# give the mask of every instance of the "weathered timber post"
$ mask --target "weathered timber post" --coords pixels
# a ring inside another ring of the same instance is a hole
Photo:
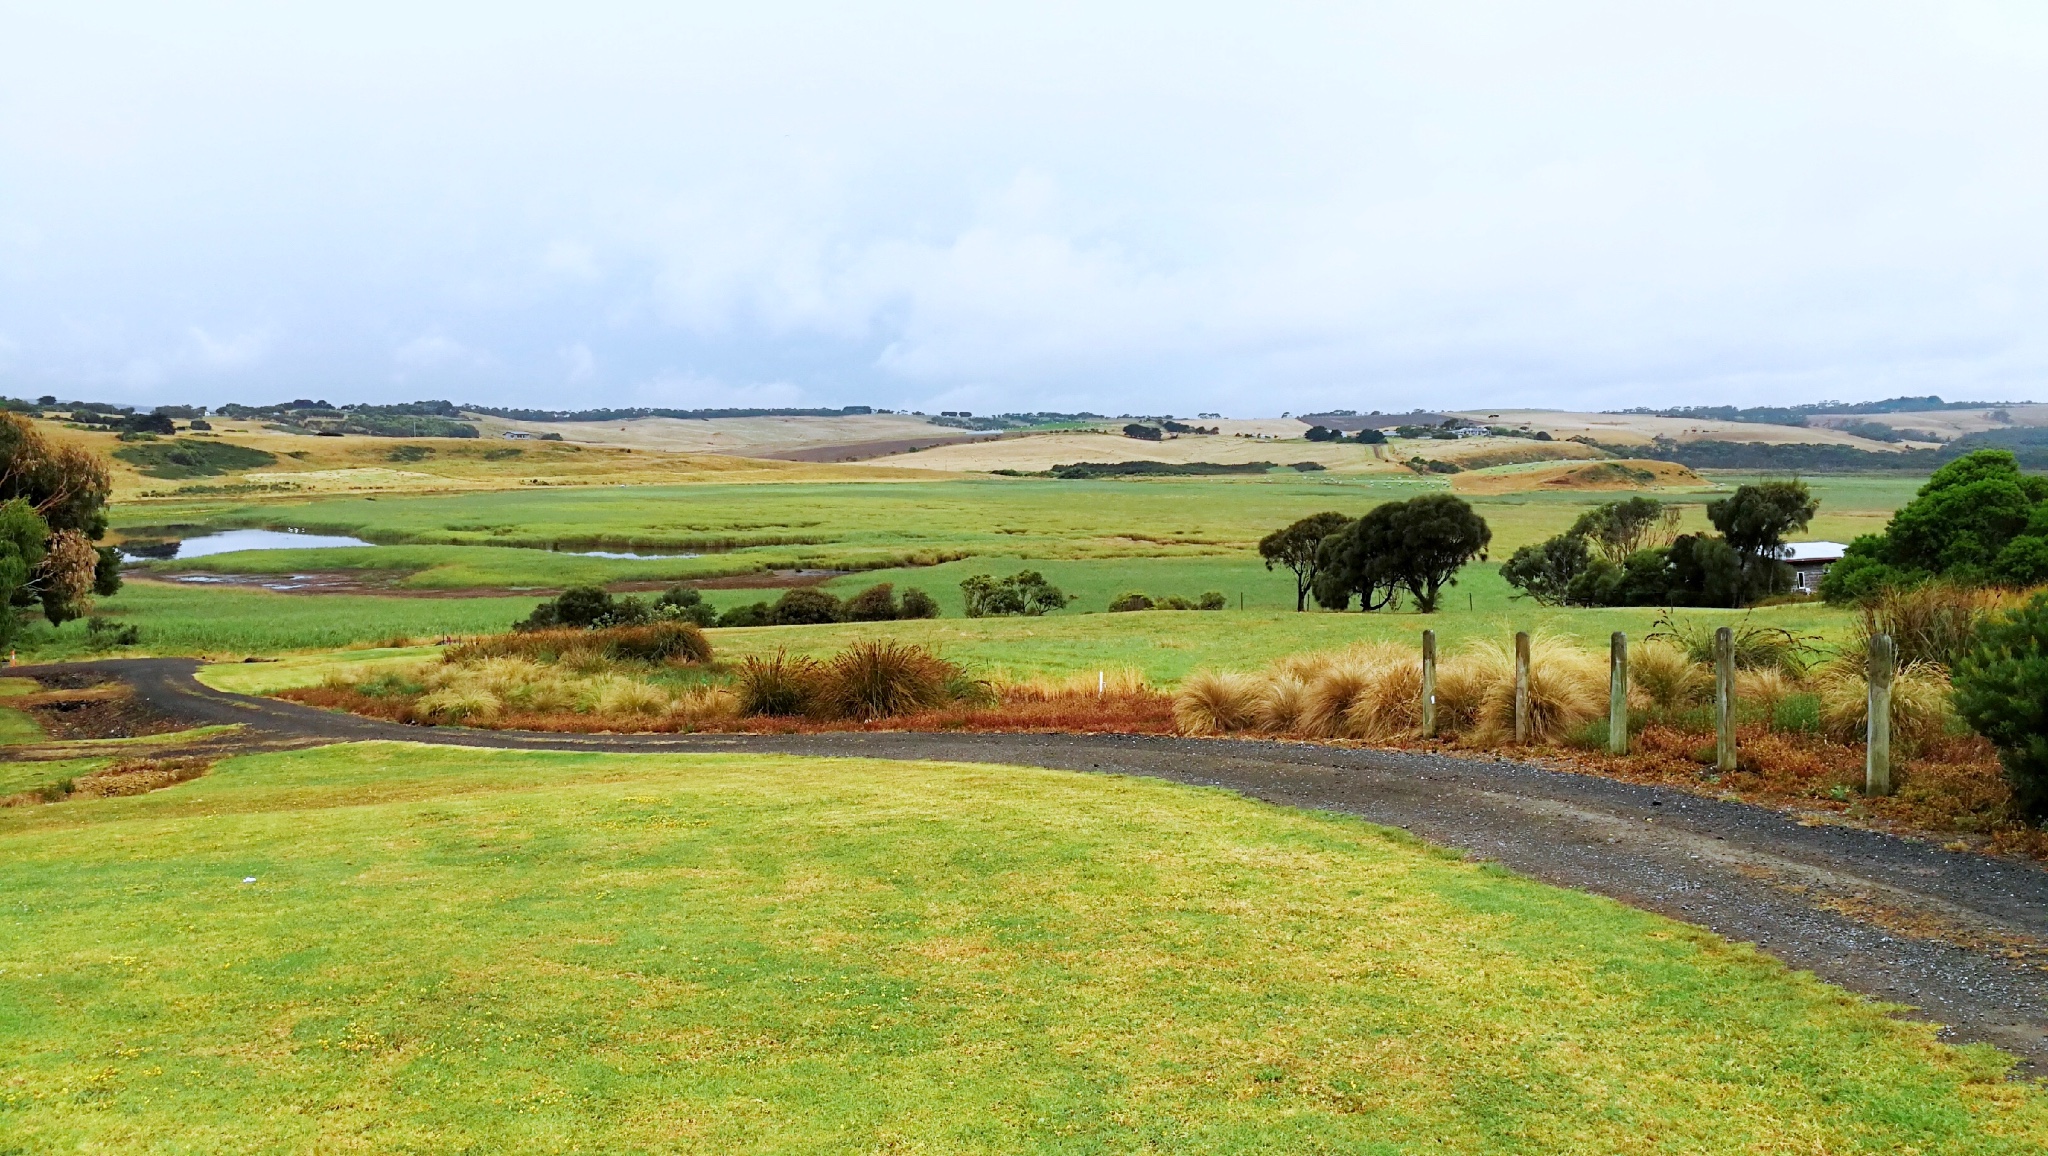
[[[1628,659],[1626,634],[1622,632],[1614,632],[1611,637],[1610,676],[1609,748],[1613,755],[1627,755],[1629,747],[1629,720],[1627,703],[1628,683]]]
[[[1894,640],[1887,634],[1879,634],[1870,640],[1868,674],[1866,795],[1891,795],[1891,702],[1896,660]]]
[[[1515,636],[1515,683],[1514,716],[1515,742],[1519,745],[1527,745],[1531,740],[1530,695],[1530,635],[1526,632],[1517,632]]]
[[[1436,637],[1433,630],[1423,630],[1422,635],[1421,715],[1421,733],[1424,738],[1437,738],[1436,693],[1437,660]]]
[[[1714,644],[1716,695],[1717,772],[1732,773],[1737,766],[1734,720],[1734,662],[1732,628],[1724,626],[1715,631]]]

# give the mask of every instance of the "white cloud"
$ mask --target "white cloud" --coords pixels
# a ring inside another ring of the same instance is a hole
[[[565,379],[569,384],[584,384],[594,379],[596,372],[596,360],[590,349],[581,342],[558,350],[558,354],[566,370]]]
[[[238,370],[260,363],[268,350],[269,342],[267,335],[259,332],[249,332],[225,338],[217,338],[201,327],[193,326],[188,331],[191,347],[191,360],[201,367],[210,370]]]
[[[0,42],[0,171],[22,175],[0,185],[0,312],[37,374],[130,389],[231,371],[251,390],[487,384],[502,400],[557,404],[565,379],[598,405],[646,390],[986,408],[1213,409],[1250,414],[1316,406],[1780,401],[1831,394],[2025,395],[2047,376],[2048,158],[2048,18],[2009,3],[1624,5],[1597,0],[1179,10],[1132,4],[895,9],[631,7],[626,20],[584,10],[413,9],[369,0],[347,13],[284,12],[256,25],[203,13],[41,14]],[[256,329],[188,328],[190,316],[264,319]]]
[[[687,374],[666,374],[636,386],[634,404],[655,408],[692,409],[715,408],[793,408],[813,406],[819,404],[798,386],[784,382],[733,384],[711,378]]]
[[[405,343],[393,351],[392,358],[402,368],[419,370],[458,367],[477,367],[489,364],[489,357],[455,340],[443,336],[430,334],[421,336]]]

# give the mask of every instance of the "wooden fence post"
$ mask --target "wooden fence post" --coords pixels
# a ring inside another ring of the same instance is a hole
[[[1896,655],[1894,640],[1887,634],[1879,634],[1871,639],[1869,647],[1867,730],[1866,794],[1876,796],[1891,794],[1891,704]]]
[[[1734,663],[1732,629],[1725,626],[1716,630],[1714,637],[1716,696],[1717,771],[1724,774],[1733,772],[1737,767],[1734,721]]]
[[[1421,733],[1426,738],[1437,738],[1436,691],[1437,661],[1436,637],[1434,631],[1425,629],[1422,633]]]
[[[1615,755],[1627,755],[1629,748],[1629,720],[1627,703],[1628,685],[1628,664],[1627,641],[1625,633],[1616,631],[1611,636],[1610,671],[1609,751]]]
[[[1517,632],[1515,636],[1515,689],[1514,712],[1515,743],[1526,746],[1531,740],[1530,697],[1530,635],[1526,632]]]

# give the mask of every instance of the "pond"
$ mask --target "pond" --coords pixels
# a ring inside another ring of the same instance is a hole
[[[628,552],[616,552],[597,550],[589,551],[563,551],[577,556],[596,557],[610,559],[635,560],[662,560],[695,558],[701,555],[690,553],[664,554],[644,554]]]
[[[227,552],[291,549],[309,549],[370,546],[374,544],[352,537],[254,529],[243,529],[218,532],[180,540],[124,543],[121,548],[124,561],[189,560]]]

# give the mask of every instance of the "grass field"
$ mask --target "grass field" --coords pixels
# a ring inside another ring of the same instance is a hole
[[[1434,624],[1406,615],[1361,620],[1292,616],[1292,575],[1266,571],[1255,554],[1257,538],[1292,519],[1325,508],[1359,513],[1378,502],[1442,490],[1443,480],[1417,477],[1294,477],[1079,482],[994,478],[907,482],[556,489],[500,492],[116,506],[116,523],[127,530],[264,525],[353,534],[395,544],[365,548],[245,552],[171,565],[255,576],[341,570],[422,592],[668,581],[780,569],[858,569],[824,587],[843,596],[880,581],[922,588],[937,598],[948,620],[887,630],[940,642],[964,660],[1018,671],[1134,664],[1156,678],[1176,678],[1196,666],[1234,663],[1239,653],[1263,658],[1325,639],[1412,633],[1430,624],[1451,636],[1543,626],[1595,641],[1616,628],[1640,634],[1654,615],[1647,611],[1549,611],[1509,598],[1497,568],[1514,547],[1559,532],[1610,491],[1485,494],[1474,502],[1495,530],[1490,562],[1469,566]],[[257,654],[499,630],[527,613],[538,596],[405,598],[365,594],[303,595],[133,582],[99,609],[143,628],[143,648],[154,653]],[[1037,568],[1078,599],[1062,614],[1024,623],[962,623],[958,582],[974,572],[1004,573]],[[1811,479],[1823,510],[1807,536],[1845,539],[1878,528],[1919,486],[1916,478],[1851,476]],[[1222,591],[1233,609],[1229,614],[1088,620],[1118,594],[1135,588],[1157,596]],[[784,643],[815,651],[873,627],[736,632],[727,646],[741,652]],[[33,625],[20,642],[24,655],[54,658],[87,653],[82,623],[56,630]],[[1820,607],[1768,611],[1798,629],[1839,636],[1849,618]],[[648,561],[600,559],[549,550],[550,545],[646,552],[708,550],[699,557]],[[778,597],[779,588],[708,591],[707,599],[720,608]],[[1688,528],[1703,528],[1706,493],[1664,495],[1684,507]],[[1724,488],[1749,479],[1731,474],[1716,480]]]
[[[493,753],[372,744],[232,759],[202,779],[147,796],[0,810],[0,974],[0,1110],[8,1148],[31,1150],[1054,1152],[1160,1151],[2033,1152],[2048,1142],[2048,1103],[1985,1049],[1958,1050],[1749,950],[1612,902],[1541,886],[1357,823],[1154,782],[1011,768],[764,758]]]

